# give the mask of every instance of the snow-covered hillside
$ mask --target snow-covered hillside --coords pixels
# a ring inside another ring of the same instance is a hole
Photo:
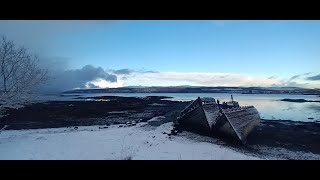
[[[168,159],[176,160],[193,159],[205,159],[209,160],[214,159],[258,159],[215,144],[203,142],[195,142],[185,137],[175,136],[170,138],[165,132],[169,133],[172,128],[172,123],[167,123],[155,128],[151,129],[144,127],[146,124],[141,123],[135,126],[125,127],[111,126],[105,129],[100,129],[99,126],[79,127],[77,130],[73,128],[40,129],[34,130],[11,130],[3,131],[0,135],[0,159],[92,159],[109,159],[113,160],[134,159],[157,159],[161,160]]]

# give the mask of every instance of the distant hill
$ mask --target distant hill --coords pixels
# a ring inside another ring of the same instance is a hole
[[[227,93],[250,94],[293,94],[316,95],[320,95],[320,89],[310,89],[295,87],[216,87],[194,86],[181,86],[159,87],[155,87],[133,86],[126,86],[128,87],[112,88],[90,89],[78,89],[65,92],[63,93]]]
[[[145,88],[145,86],[126,86],[123,88]]]

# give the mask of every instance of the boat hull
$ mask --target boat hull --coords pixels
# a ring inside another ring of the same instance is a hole
[[[241,141],[242,143],[246,143],[247,138],[250,133],[259,125],[261,119],[259,114],[256,108],[252,106],[238,107],[224,109],[220,108],[218,104],[210,103],[212,104],[203,104],[200,98],[194,101],[183,111],[178,119],[178,123],[185,127],[185,129],[197,132],[201,132],[201,134],[216,134],[229,137]]]

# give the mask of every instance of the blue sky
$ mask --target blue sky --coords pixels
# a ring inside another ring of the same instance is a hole
[[[233,21],[220,24],[210,21],[128,21],[120,22],[109,29],[101,28],[97,28],[94,32],[86,31],[76,33],[71,36],[58,39],[56,43],[58,48],[61,43],[70,45],[72,55],[69,50],[62,47],[56,51],[61,52],[61,56],[70,56],[77,60],[72,63],[72,65],[79,68],[88,63],[89,61],[96,65],[105,67],[118,68],[131,68],[135,69],[142,68],[152,69],[160,71],[167,71],[188,72],[192,71],[203,72],[218,72],[251,73],[258,74],[281,73],[290,75],[312,71],[317,71],[319,66],[320,48],[320,22],[309,21]],[[284,71],[283,66],[289,69]]]
[[[35,49],[44,57],[51,59],[57,58],[65,61],[65,68],[72,69],[80,69],[86,65],[101,67],[109,73],[118,69],[130,69],[133,73],[118,76],[119,82],[122,78],[121,85],[181,85],[185,84],[196,85],[229,85],[220,80],[216,81],[218,76],[229,75],[234,79],[241,76],[240,81],[244,80],[251,83],[240,83],[234,82],[230,85],[264,85],[268,86],[275,85],[292,85],[312,87],[320,87],[317,80],[307,80],[308,76],[315,76],[319,74],[320,60],[320,21],[263,21],[259,20],[229,21],[212,20],[208,21],[190,21],[185,20],[181,21],[14,21],[0,22],[0,33],[8,36]],[[211,82],[195,81],[193,76],[212,79]],[[143,73],[148,70],[159,73]],[[152,83],[150,79],[156,79],[157,83]],[[265,81],[266,83],[255,83],[255,81]],[[266,82],[273,78],[273,82]],[[189,73],[198,73],[196,76]],[[224,81],[233,81],[228,78]],[[290,80],[295,75],[299,76]]]

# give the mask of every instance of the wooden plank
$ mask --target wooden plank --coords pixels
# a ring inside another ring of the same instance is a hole
[[[199,106],[199,107],[187,113],[182,117],[178,120],[179,123],[184,126],[193,129],[200,130],[208,132],[210,132],[210,127],[207,120],[203,110],[202,107]]]
[[[224,114],[222,114],[219,118],[214,128],[214,132],[218,134],[220,133],[220,134],[238,139],[240,140],[237,135],[235,131],[233,129],[230,123]]]
[[[232,127],[235,131],[239,137],[240,141],[245,141],[245,140],[248,135],[260,122],[260,117],[258,111],[252,106],[247,106],[249,107],[244,107],[229,109],[224,110],[224,114],[225,114]]]
[[[215,104],[205,104],[204,106],[203,104],[203,109],[210,128],[212,130],[216,123],[220,114],[221,114],[217,105]]]
[[[182,115],[186,114],[188,112],[192,109],[196,108],[196,107],[200,106],[201,102],[199,102],[200,98],[199,98],[195,100],[191,103],[183,110],[181,112]]]
[[[229,116],[225,116],[227,115],[223,112],[222,112],[224,117],[225,117],[232,130],[236,135],[241,142],[242,142],[242,138],[240,134],[238,132],[233,124],[228,117]]]

